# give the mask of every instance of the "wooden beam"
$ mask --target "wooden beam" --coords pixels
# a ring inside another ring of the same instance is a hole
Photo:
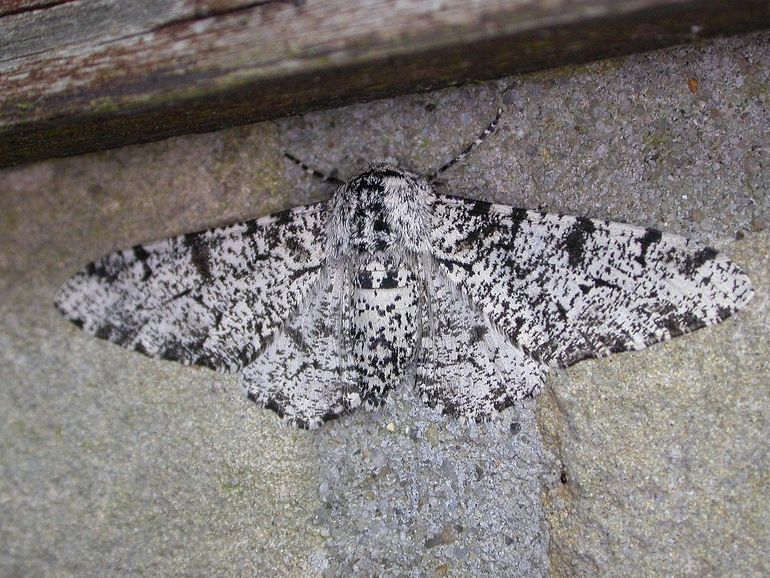
[[[770,27],[770,2],[763,0],[586,0],[577,3],[564,0],[445,0],[439,3],[416,0],[293,0],[12,0],[0,3],[0,166],[160,139],[186,133],[208,131],[324,107],[412,91],[425,90],[474,79],[481,79],[656,48],[708,36]]]

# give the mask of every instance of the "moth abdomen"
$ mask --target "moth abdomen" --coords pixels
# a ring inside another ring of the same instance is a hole
[[[418,343],[419,305],[418,277],[410,267],[389,265],[383,262],[373,261],[363,266],[356,272],[352,296],[350,328],[352,362],[356,376],[355,380],[362,399],[370,406],[380,406],[384,402],[388,392],[403,381],[407,367],[411,364],[415,356]]]

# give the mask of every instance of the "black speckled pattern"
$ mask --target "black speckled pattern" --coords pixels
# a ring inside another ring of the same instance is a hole
[[[753,295],[748,278],[729,260],[697,242],[650,229],[515,208],[436,194],[427,179],[389,165],[376,165],[340,185],[332,200],[205,232],[190,234],[114,253],[86,266],[59,290],[55,303],[65,316],[87,332],[148,355],[240,374],[248,397],[299,427],[315,427],[360,406],[381,407],[391,390],[406,380],[413,365],[416,387],[425,402],[451,415],[479,421],[539,390],[549,367],[569,365],[583,359],[643,347],[721,321],[745,305]]]

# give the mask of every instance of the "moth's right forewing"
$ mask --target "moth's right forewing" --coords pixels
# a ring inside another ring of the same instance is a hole
[[[694,241],[648,229],[617,223],[538,212],[439,195],[434,205],[433,254],[439,269],[517,345],[537,360],[547,364],[565,366],[585,358],[640,348],[725,319],[751,300],[751,283],[735,264],[717,252]]]

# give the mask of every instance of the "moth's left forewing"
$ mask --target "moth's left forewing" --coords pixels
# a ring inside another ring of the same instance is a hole
[[[541,363],[564,366],[583,359],[645,346],[720,321],[744,306],[752,295],[749,279],[729,259],[694,241],[648,229],[610,222],[526,210],[437,194],[433,216],[432,252],[438,268],[516,344]]]
[[[65,316],[89,333],[151,356],[207,366],[222,371],[237,371],[252,361],[269,342],[274,334],[302,303],[325,263],[326,203],[317,203],[259,219],[201,232],[184,235],[112,253],[90,264],[65,283],[56,295],[56,305]]]

